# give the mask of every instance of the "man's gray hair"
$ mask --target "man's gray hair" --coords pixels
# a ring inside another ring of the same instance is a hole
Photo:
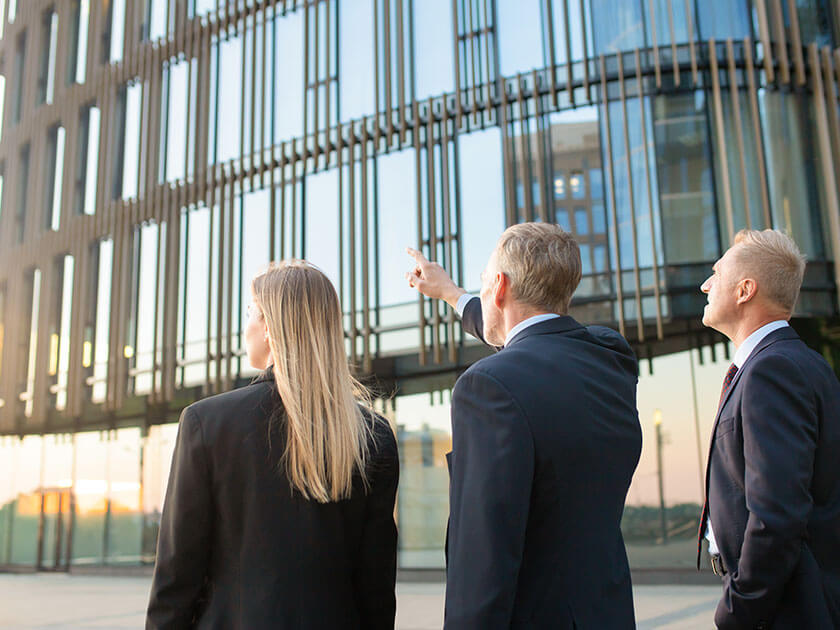
[[[737,267],[742,274],[752,275],[759,284],[759,294],[770,300],[791,314],[797,301],[805,269],[805,258],[792,238],[780,230],[766,229],[762,231],[754,230],[742,230],[735,235],[734,245],[738,247],[736,253]]]
[[[550,312],[564,314],[568,311],[570,301],[581,279],[581,261],[579,247],[573,236],[555,224],[531,222],[510,226],[499,239],[496,249],[498,270],[507,275],[510,281],[512,294],[515,300],[536,308]]]

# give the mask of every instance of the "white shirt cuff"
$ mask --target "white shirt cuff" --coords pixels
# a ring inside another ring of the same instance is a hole
[[[473,299],[477,299],[477,297],[466,293],[460,296],[456,304],[455,309],[460,319],[463,315],[463,313],[468,303]]]

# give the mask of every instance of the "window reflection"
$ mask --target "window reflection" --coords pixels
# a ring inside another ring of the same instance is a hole
[[[400,458],[400,483],[397,504],[397,519],[400,532],[398,556],[400,566],[421,567],[444,567],[443,544],[445,538],[448,513],[448,475],[445,454],[451,450],[451,433],[449,415],[450,391],[444,391],[396,397],[393,401],[394,410],[386,413],[395,422]]]
[[[193,60],[170,64],[164,69],[162,101],[161,106],[166,113],[166,120],[161,129],[161,181],[185,180],[187,173],[192,171],[188,167],[194,146],[193,140],[194,134],[190,133],[191,122],[188,118],[188,111],[191,119],[195,117],[195,107],[194,90],[191,85],[195,80],[194,67],[197,63]],[[223,119],[222,125],[227,125],[227,119]],[[237,145],[235,153],[240,153]],[[233,90],[226,89],[225,93]]]
[[[46,161],[44,189],[45,193],[45,206],[44,211],[45,227],[54,231],[58,230],[60,226],[62,197],[62,191],[65,145],[65,128],[59,125],[49,129],[47,136]]]
[[[643,12],[641,5],[643,0],[626,0],[618,3],[611,0],[590,0],[590,9],[592,18],[595,54],[605,54],[645,47]]]
[[[497,0],[496,5],[500,71],[503,76],[510,76],[549,65],[547,51],[543,51],[542,41],[544,41],[541,14],[544,10],[544,2],[509,0]],[[467,19],[471,18],[472,6],[467,11]]]
[[[452,18],[452,3],[448,0],[425,0],[421,2],[411,2],[413,25],[413,47],[411,54],[414,70],[410,75],[414,77],[413,96],[415,100],[421,101],[431,96],[454,91],[454,69],[453,50],[451,39],[453,31]]]
[[[340,70],[339,91],[340,118],[345,121],[359,118],[374,112],[374,62],[373,1],[352,3],[343,1],[339,5],[339,26],[340,30],[339,45]]]
[[[302,87],[303,83],[303,61],[300,52],[303,48],[303,10],[280,16],[276,9],[270,27],[269,37],[274,53],[272,59],[271,75],[274,88],[271,92],[273,107],[267,109],[264,115],[272,117],[266,120],[265,125],[271,125],[272,133],[266,137],[273,137],[276,143],[301,135],[303,131]]]
[[[670,264],[689,263],[715,260],[719,254],[718,224],[715,207],[705,94],[701,90],[693,93],[655,97],[654,123],[659,191],[662,212],[662,227],[664,234],[664,259]]]
[[[480,276],[498,239],[505,228],[504,185],[501,132],[497,126],[486,130],[457,137],[457,171],[460,200],[459,204],[463,266],[460,283],[467,291],[476,292],[480,289]]]
[[[759,89],[759,100],[762,116],[764,140],[767,154],[767,175],[774,226],[789,233],[797,243],[803,254],[813,259],[820,259],[823,255],[823,244],[819,221],[820,198],[817,177],[821,171],[816,161],[817,149],[812,143],[815,136],[808,97],[801,94],[792,94]]]
[[[14,464],[15,473],[13,477],[14,491],[10,529],[12,533],[9,559],[12,564],[35,566],[37,558],[38,544],[38,529],[40,514],[40,494],[38,490],[41,484],[42,440],[41,436],[26,436],[18,442],[14,457]]]
[[[71,0],[71,31],[69,40],[70,44],[67,57],[67,83],[84,83],[86,74],[88,35],[90,8],[90,0]]]
[[[723,40],[730,38],[738,40],[751,36],[751,22],[746,2],[740,1],[733,2],[728,0],[715,0],[711,2],[698,3],[697,14],[699,37],[704,40],[712,39]]]
[[[182,215],[181,227],[182,231],[182,241],[180,267],[184,269],[183,291],[181,308],[180,341],[182,345],[180,360],[182,368],[180,377],[182,386],[186,387],[203,383],[208,375],[203,361],[207,358],[208,330],[208,308],[213,314],[216,310],[211,308],[210,275],[212,267],[210,236],[210,208],[202,207],[194,210],[185,210]]]
[[[210,163],[219,163],[228,161],[240,155],[241,94],[243,41],[240,36],[219,42],[215,47],[215,54],[217,61],[216,71],[213,75],[211,89],[215,106],[215,119],[211,116],[210,123],[214,129],[215,146],[208,152]]]
[[[78,133],[77,172],[75,183],[75,194],[74,205],[76,214],[93,215],[96,210],[96,188],[99,151],[100,111],[95,105],[89,105],[81,111]]]
[[[110,7],[110,16],[109,47],[107,60],[113,63],[120,61],[123,55],[124,40],[125,18],[126,0],[111,0]]]
[[[41,57],[38,81],[38,103],[52,103],[54,95],[55,70],[58,27],[58,15],[56,11],[50,10],[43,14],[41,28]]]

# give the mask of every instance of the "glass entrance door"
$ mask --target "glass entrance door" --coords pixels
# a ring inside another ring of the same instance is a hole
[[[71,491],[67,488],[45,488],[40,493],[41,506],[39,523],[38,542],[37,569],[48,571],[67,571],[69,564],[69,558],[71,523]]]

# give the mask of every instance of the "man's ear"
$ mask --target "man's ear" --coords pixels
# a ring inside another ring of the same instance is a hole
[[[497,272],[495,279],[495,285],[493,291],[493,301],[495,306],[501,309],[505,301],[509,288],[509,280],[503,272]]]
[[[736,301],[737,304],[745,304],[751,300],[757,295],[758,289],[757,282],[751,278],[745,278],[739,282],[737,286]]]

